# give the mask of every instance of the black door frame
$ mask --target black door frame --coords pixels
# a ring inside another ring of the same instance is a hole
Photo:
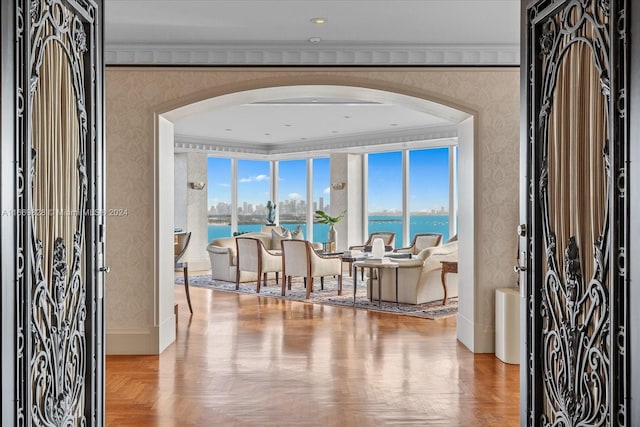
[[[633,0],[627,13],[630,35],[630,48],[631,52],[629,60],[630,69],[629,76],[630,80],[629,95],[629,115],[633,118],[629,124],[629,158],[630,162],[628,178],[629,231],[626,257],[629,268],[627,275],[627,286],[629,290],[629,302],[633,309],[629,312],[628,350],[630,394],[627,425],[631,426],[640,422],[640,405],[638,401],[640,397],[640,309],[634,305],[640,302],[640,268],[637,256],[633,259],[632,254],[640,254],[640,189],[640,125],[640,62],[640,5]]]
[[[609,73],[605,73],[602,86],[608,89],[608,151],[605,155],[610,165],[610,178],[608,206],[609,220],[605,227],[608,244],[605,244],[604,269],[609,285],[608,302],[602,304],[609,312],[608,350],[604,351],[610,359],[606,377],[608,418],[609,425],[633,425],[632,420],[639,420],[640,409],[631,399],[640,389],[638,374],[630,368],[639,364],[638,352],[634,350],[640,340],[634,327],[640,324],[640,310],[629,310],[629,301],[638,301],[639,291],[630,285],[632,274],[630,236],[640,236],[639,228],[630,218],[639,218],[638,199],[633,183],[640,182],[640,175],[629,167],[630,153],[639,156],[631,135],[640,135],[638,120],[630,120],[634,105],[638,105],[638,77],[630,78],[639,71],[638,54],[630,66],[630,29],[640,21],[638,10],[630,10],[630,2],[626,0],[614,0],[598,3],[601,12],[609,14],[608,35],[609,46],[604,46]],[[519,243],[524,262],[521,306],[523,317],[521,328],[523,339],[521,350],[521,425],[539,425],[542,411],[543,375],[540,365],[542,349],[539,343],[542,331],[542,275],[547,249],[543,241],[543,216],[539,197],[546,167],[541,162],[542,155],[539,146],[542,118],[549,107],[543,106],[542,82],[541,55],[545,51],[544,41],[549,42],[555,33],[545,33],[544,25],[557,11],[580,6],[576,1],[526,0],[522,2],[521,113],[521,185],[520,220],[528,228]],[[636,227],[636,234],[630,233],[630,227]],[[640,40],[636,33],[633,40]],[[585,2],[592,5],[596,0]]]
[[[16,186],[14,170],[15,152],[14,148],[15,132],[15,88],[14,67],[15,57],[14,53],[15,33],[15,5],[13,0],[0,2],[0,47],[2,60],[1,65],[0,100],[0,209],[2,214],[0,218],[0,267],[1,289],[0,298],[1,328],[0,332],[1,352],[0,387],[2,396],[0,411],[1,424],[8,426],[17,425],[15,414],[15,374],[16,370],[15,359],[16,350],[15,293],[15,268],[17,261],[14,219],[6,213],[14,212],[16,208],[15,190]]]
[[[2,285],[0,296],[1,318],[1,388],[0,425],[12,426],[20,423],[31,425],[31,411],[30,328],[33,246],[29,215],[29,200],[24,195],[31,169],[30,113],[28,109],[33,79],[31,53],[39,49],[33,49],[30,32],[46,0],[1,0],[0,5],[0,49],[2,53],[2,63],[0,89],[0,206],[2,215],[0,219],[0,277]],[[104,104],[103,23],[103,0],[55,0],[71,10],[76,19],[73,24],[75,52],[86,52],[82,58],[73,65],[84,73],[77,90],[84,92],[83,119],[88,131],[84,134],[86,158],[82,162],[86,169],[88,196],[83,216],[84,222],[85,265],[84,278],[86,319],[84,323],[85,350],[84,411],[87,425],[99,426],[104,424],[104,301],[105,205]]]
[[[610,13],[608,56],[610,74],[604,75],[608,80],[604,85],[610,89],[609,104],[609,148],[607,153],[611,174],[610,194],[607,207],[609,212],[608,252],[605,257],[609,289],[608,304],[610,333],[608,338],[610,363],[608,371],[608,422],[612,425],[632,425],[640,419],[640,405],[634,404],[633,397],[640,396],[640,371],[634,371],[631,366],[640,366],[640,359],[637,347],[640,342],[640,310],[634,309],[630,301],[640,301],[640,291],[632,284],[640,280],[638,270],[634,271],[631,254],[634,250],[632,236],[640,236],[640,224],[632,218],[640,218],[639,194],[633,185],[640,182],[640,172],[632,166],[640,164],[640,146],[635,140],[640,133],[640,120],[630,120],[634,112],[640,109],[640,42],[640,9],[634,9],[631,0],[612,0],[598,3]],[[522,0],[521,63],[521,141],[520,222],[528,228],[520,240],[523,269],[521,312],[521,425],[539,425],[542,408],[542,394],[541,347],[538,342],[542,332],[540,288],[543,280],[541,276],[545,248],[541,229],[542,219],[539,197],[539,179],[544,168],[540,161],[538,148],[541,116],[542,77],[539,56],[542,49],[542,26],[548,16],[578,2],[545,0]],[[632,55],[629,41],[638,54]]]

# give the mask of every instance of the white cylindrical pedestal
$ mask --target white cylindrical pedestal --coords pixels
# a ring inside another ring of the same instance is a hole
[[[520,364],[520,298],[518,288],[498,288],[496,292],[495,321],[495,355],[505,363],[516,364]]]

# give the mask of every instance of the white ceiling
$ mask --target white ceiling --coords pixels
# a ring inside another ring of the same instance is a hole
[[[231,0],[105,0],[105,61],[109,65],[518,65],[520,0]],[[201,109],[175,120],[176,149],[217,147],[257,155],[313,150],[320,146],[364,147],[363,141],[370,141],[370,145],[415,142],[425,145],[427,140],[441,140],[448,144],[455,137],[457,118],[385,97],[374,100],[344,92],[327,95],[324,91],[307,90],[289,97],[274,95],[267,99]],[[311,20],[318,17],[326,18],[326,24],[315,24]]]
[[[367,136],[373,133],[389,133],[404,129],[420,130],[430,127],[450,125],[448,121],[404,106],[387,103],[373,103],[356,99],[342,99],[315,97],[259,102],[229,107],[191,116],[176,122],[175,133],[183,140],[188,139],[215,140],[217,145],[251,144],[258,142],[271,145],[292,144],[308,141],[342,137]]]
[[[237,65],[328,64],[374,64],[515,65],[519,63],[519,24],[520,0],[232,0],[106,0],[105,15],[106,64],[233,64]],[[320,26],[310,21],[318,16],[328,21]],[[320,38],[318,43],[309,42],[313,38]]]

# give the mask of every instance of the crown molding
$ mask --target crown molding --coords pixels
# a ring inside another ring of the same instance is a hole
[[[385,133],[377,132],[344,137],[338,137],[291,143],[271,144],[260,144],[181,135],[174,135],[174,148],[176,152],[203,152],[231,157],[258,158],[263,159],[267,157],[275,159],[300,157],[300,153],[317,155],[340,151],[363,152],[400,149],[413,148],[425,148],[433,145],[437,142],[441,145],[453,145],[457,136],[457,125],[447,125],[405,130]]]
[[[331,45],[308,46],[304,45],[277,45],[269,43],[259,44],[193,45],[125,44],[105,44],[105,65],[174,65],[179,66],[228,65],[243,66],[270,65],[274,66],[285,65],[390,65],[405,66],[409,65],[460,66],[518,66],[520,62],[520,46],[515,44],[459,45]]]

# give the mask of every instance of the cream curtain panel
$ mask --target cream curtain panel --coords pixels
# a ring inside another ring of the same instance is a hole
[[[554,90],[548,125],[548,170],[549,224],[556,237],[557,258],[560,276],[566,286],[565,253],[571,237],[575,237],[579,252],[581,268],[583,276],[579,294],[583,295],[594,273],[594,243],[602,233],[606,210],[606,187],[607,183],[604,159],[604,153],[608,130],[606,100],[601,87],[599,70],[595,67],[594,53],[589,45],[579,41],[571,44],[558,65],[556,86]],[[555,377],[578,375],[574,372],[565,372],[560,369],[571,369],[571,363],[566,365],[556,359],[557,345],[561,345],[561,340],[552,343],[546,350],[557,364],[553,363],[549,366],[554,372]],[[570,316],[566,311],[572,311],[561,292],[555,295],[559,300],[551,300],[549,310],[563,312],[559,317]],[[545,394],[544,405],[546,415],[553,421],[559,409],[549,394]],[[581,35],[590,40],[594,40],[593,27],[585,25]],[[589,307],[582,307],[576,320],[580,324],[586,320]],[[588,323],[588,334],[594,333],[593,323]],[[565,37],[560,48],[567,46],[569,39]],[[557,20],[558,29],[563,25]],[[552,329],[561,326],[552,324]],[[598,395],[597,390],[592,390],[593,394]],[[546,271],[549,266],[544,265]]]
[[[549,141],[548,150],[550,224],[557,237],[557,252],[560,269],[564,269],[564,251],[568,245],[570,236],[575,236],[579,250],[584,283],[592,278],[594,261],[594,242],[601,233],[604,222],[606,203],[606,181],[603,154],[607,134],[606,101],[601,89],[599,73],[594,64],[593,53],[589,46],[583,43],[573,43],[559,66],[557,81],[549,123]]]
[[[71,66],[60,43],[51,41],[46,47],[33,103],[33,120],[32,135],[35,152],[32,197],[34,213],[34,234],[43,244],[42,268],[45,280],[51,284],[51,268],[54,242],[57,237],[63,238],[66,250],[66,261],[69,269],[73,253],[73,236],[77,229],[79,212],[80,182],[78,167],[79,146],[80,142],[78,116]]]

